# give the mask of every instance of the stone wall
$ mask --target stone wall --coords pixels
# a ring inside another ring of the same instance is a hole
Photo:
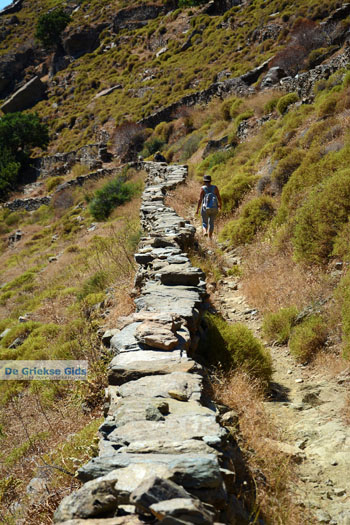
[[[334,73],[340,69],[349,67],[350,61],[350,42],[346,42],[344,51],[329,60],[325,63],[317,66],[313,69],[295,76],[296,77],[285,77],[280,80],[280,88],[288,92],[297,92],[302,99],[308,99],[312,100],[314,96],[313,89],[317,82],[323,79],[327,79]]]
[[[148,116],[138,121],[138,124],[148,127],[153,128],[161,122],[165,121],[166,122],[176,117],[176,112],[183,106],[190,107],[199,104],[206,104],[214,97],[224,97],[233,94],[241,96],[247,96],[254,93],[255,89],[246,82],[251,79],[247,74],[240,77],[230,79],[220,82],[216,82],[212,84],[206,89],[183,97],[176,102],[170,105],[160,109]],[[251,74],[252,79],[254,76],[255,69],[248,74]],[[267,68],[265,63],[261,72]]]
[[[49,205],[51,201],[51,196],[45,196],[43,197],[32,198],[20,199],[16,199],[10,202],[3,204],[3,207],[10,209],[12,211],[16,211],[22,209],[28,211],[32,211],[36,210],[43,205]]]
[[[54,522],[68,525],[89,524],[103,525],[155,523],[180,525],[226,523],[243,525],[249,523],[249,517],[241,501],[248,500],[253,492],[250,478],[246,472],[239,448],[226,428],[220,424],[220,413],[208,396],[208,382],[205,370],[195,358],[199,338],[198,332],[206,294],[205,277],[201,270],[192,266],[185,250],[194,240],[195,228],[164,204],[166,191],[185,181],[188,167],[147,162],[142,166],[149,173],[141,207],[141,221],[145,233],[135,258],[139,265],[134,285],[139,292],[135,300],[136,312],[128,317],[119,319],[119,328],[105,332],[102,341],[113,351],[114,357],[110,363],[108,377],[109,383],[104,422],[100,428],[99,455],[78,470],[78,477],[85,483],[81,488],[64,499],[55,513]],[[226,421],[231,421],[226,411]]]
[[[297,92],[302,99],[313,98],[313,90],[315,83],[322,79],[326,79],[339,69],[349,67],[350,61],[350,42],[346,42],[344,51],[333,57],[325,63],[320,65],[309,71],[292,77],[288,77],[280,78],[275,70],[280,68],[268,68],[273,61],[272,59],[265,62],[258,67],[239,77],[234,78],[230,78],[221,82],[216,82],[212,84],[206,89],[183,97],[176,102],[168,106],[162,108],[137,122],[143,126],[153,128],[161,122],[166,122],[176,118],[176,112],[183,106],[189,107],[199,104],[206,104],[214,97],[218,97],[223,98],[229,95],[248,96],[253,94],[257,91],[252,85],[256,82],[263,73],[267,71],[266,77],[263,78],[262,85],[267,89],[271,88],[274,89],[279,88],[284,91],[289,92]]]
[[[66,174],[72,169],[74,165],[79,163],[91,169],[96,169],[101,168],[103,162],[107,162],[110,160],[110,156],[107,151],[105,144],[99,143],[84,146],[75,151],[67,153],[60,153],[50,156],[44,157],[37,159],[34,166],[38,173],[38,178],[44,178],[50,176],[58,176]]]
[[[27,211],[33,211],[37,209],[42,205],[50,205],[52,198],[52,196],[63,191],[76,186],[82,186],[87,182],[100,179],[110,175],[116,175],[122,171],[123,167],[119,168],[99,169],[86,175],[80,176],[65,182],[56,187],[54,192],[50,195],[42,197],[18,199],[3,204],[3,206],[13,211],[24,209]],[[138,163],[130,163],[131,168],[132,166],[138,167]]]

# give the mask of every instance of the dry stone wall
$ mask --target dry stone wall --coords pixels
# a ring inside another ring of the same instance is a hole
[[[98,180],[107,176],[121,174],[123,167],[119,168],[110,168],[112,169],[102,168],[85,175],[80,176],[65,182],[57,186],[54,192],[50,195],[42,197],[37,197],[21,199],[16,199],[2,205],[12,211],[23,209],[27,211],[32,211],[36,210],[43,205],[49,205],[52,200],[52,196],[70,188],[83,185],[93,180]],[[138,169],[139,163],[131,163],[128,165],[137,167]]]
[[[350,63],[350,41],[346,41],[344,49],[342,53],[338,54],[323,64],[319,65],[312,69],[304,73],[299,74],[294,77],[288,77],[282,78],[279,82],[281,87],[284,91],[291,92],[296,91],[301,98],[313,100],[314,96],[313,89],[316,83],[321,80],[329,78],[335,72],[343,68],[348,68]]]
[[[203,302],[206,293],[204,273],[199,269],[192,267],[185,248],[194,241],[195,228],[165,204],[166,191],[185,181],[188,167],[147,162],[142,165],[148,173],[141,209],[141,221],[145,233],[135,257],[140,266],[134,283],[139,292],[135,300],[136,312],[128,317],[119,319],[119,327],[104,334],[103,341],[115,353],[109,367],[108,400],[104,422],[100,428],[99,455],[78,470],[78,477],[85,483],[81,488],[64,499],[55,513],[54,522],[69,525],[87,524],[104,525],[153,523],[172,524],[208,524],[219,523],[243,525],[250,522],[242,501],[248,502],[252,494],[251,482],[244,466],[239,448],[226,428],[220,424],[220,413],[207,394],[207,378],[205,370],[195,359]]]

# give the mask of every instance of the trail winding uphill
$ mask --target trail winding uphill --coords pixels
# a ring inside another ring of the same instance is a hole
[[[274,443],[276,450],[284,452],[292,457],[296,464],[297,474],[297,483],[289,489],[295,494],[295,501],[309,511],[315,518],[315,523],[328,523],[334,525],[350,525],[350,427],[346,424],[344,416],[350,381],[350,373],[348,369],[336,374],[321,374],[318,370],[296,363],[286,346],[272,346],[270,349],[274,368],[271,399],[265,402],[265,408],[272,420],[282,432],[284,441]],[[217,307],[230,323],[243,322],[251,328],[257,337],[260,337],[261,321],[258,311],[248,304],[240,289],[240,284],[236,277],[226,277],[216,296]],[[237,261],[233,252],[230,261],[231,265]]]

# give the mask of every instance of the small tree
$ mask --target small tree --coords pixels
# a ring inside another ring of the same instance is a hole
[[[46,148],[49,141],[48,129],[46,125],[42,124],[37,114],[16,112],[18,113],[9,113],[0,119],[0,197],[5,197],[9,190],[14,189],[19,180],[21,172],[29,163],[29,159],[32,148],[37,147]]]
[[[35,36],[42,44],[46,49],[53,49],[61,44],[61,35],[63,31],[70,22],[72,18],[64,10],[60,8],[52,11],[40,16],[37,23]]]

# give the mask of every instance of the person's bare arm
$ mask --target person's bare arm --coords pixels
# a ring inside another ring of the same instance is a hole
[[[201,191],[197,206],[196,214],[198,214],[199,211],[204,197],[204,193],[205,193],[203,189],[201,189]]]
[[[220,193],[217,187],[215,187],[215,193],[218,199],[219,207],[220,210],[222,207],[222,201]]]

